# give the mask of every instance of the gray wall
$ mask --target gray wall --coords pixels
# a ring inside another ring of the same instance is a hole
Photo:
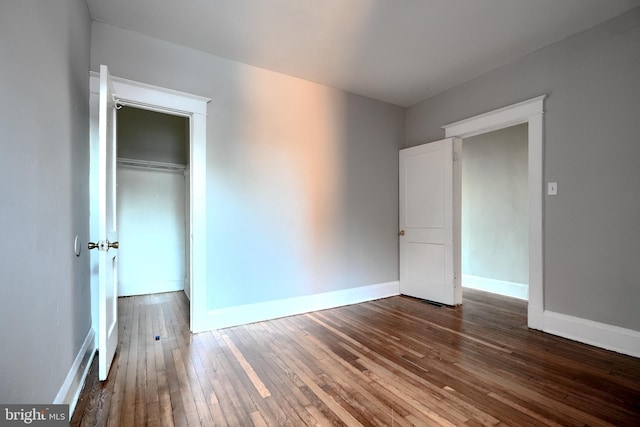
[[[96,71],[101,63],[109,65],[112,75],[213,98],[207,116],[207,246],[208,308],[217,308],[312,294],[398,280],[397,212],[398,188],[398,150],[404,139],[404,109],[305,81],[221,58],[100,23],[93,23],[91,68]]]
[[[463,140],[462,171],[462,273],[487,278],[524,284],[528,284],[528,227],[527,124],[519,125],[472,137]]]
[[[118,157],[141,160],[171,163],[185,165],[189,162],[188,148],[189,142],[189,122],[188,118],[130,107],[123,107],[117,111],[117,131]]]
[[[172,171],[118,165],[117,176],[118,187],[116,203],[119,247],[118,254],[118,296],[147,294],[183,290],[185,281],[185,252],[187,244],[186,229],[188,223],[185,206],[185,177],[183,171]]]
[[[91,326],[88,253],[85,249],[78,258],[73,251],[74,236],[78,234],[83,245],[88,241],[89,214],[88,87],[90,20],[86,3],[82,0],[46,2],[38,0],[8,0],[0,4],[0,141],[2,153],[0,157],[0,223],[3,229],[0,252],[0,403],[49,403],[54,400]]]
[[[640,330],[640,196],[640,142],[640,8],[541,50],[409,108],[406,117],[406,147],[443,138],[440,126],[543,94],[549,95],[545,104],[544,159],[544,180],[558,182],[559,196],[545,196],[544,219],[544,301],[546,309],[608,324]]]

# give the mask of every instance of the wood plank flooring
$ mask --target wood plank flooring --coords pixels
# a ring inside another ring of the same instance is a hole
[[[188,331],[188,302],[182,292],[120,298],[120,343],[108,381],[99,383],[95,361],[70,425],[149,426],[428,426],[507,426],[640,426],[640,360],[526,329],[526,302],[468,290],[461,308],[438,307],[402,296],[194,335]]]

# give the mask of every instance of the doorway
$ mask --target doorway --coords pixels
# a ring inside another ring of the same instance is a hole
[[[188,184],[189,134],[189,120],[183,117],[126,106],[117,110],[117,179],[116,212],[120,246],[118,268],[118,296],[127,296],[178,291],[184,291],[189,298],[188,238],[190,229],[187,219],[190,197]]]
[[[527,123],[528,156],[527,160],[528,172],[528,210],[529,224],[528,237],[529,279],[528,286],[527,323],[530,328],[544,330],[544,283],[543,248],[543,167],[544,101],[546,94],[537,97],[453,123],[443,126],[446,138],[464,139],[523,123]],[[461,223],[461,210],[458,206],[455,221],[456,234],[456,240],[454,244],[456,261],[456,273],[459,277],[460,273],[461,243],[459,239]],[[458,304],[462,302],[462,288],[458,285],[456,299]],[[461,198],[459,186],[456,186],[456,199]]]
[[[528,235],[528,123],[513,126],[463,139],[462,144],[461,169],[462,196],[461,203],[461,281],[463,292],[469,288],[525,300],[528,299],[529,256]]]
[[[206,302],[207,285],[206,264],[206,198],[207,185],[206,162],[206,119],[208,98],[111,76],[114,92],[114,100],[120,107],[129,106],[184,117],[189,122],[189,168],[187,172],[190,199],[187,217],[190,227],[186,252],[188,259],[188,271],[190,295],[190,305],[189,310],[190,330],[195,333],[209,330],[209,317]],[[100,73],[90,72],[90,101],[91,145],[90,174],[91,187],[90,202],[90,223],[91,235],[96,235],[98,226],[97,219],[99,210],[97,186],[98,179],[97,166],[99,157],[98,146],[98,101]],[[98,318],[98,281],[99,271],[96,253],[92,253],[90,258],[91,272],[92,316],[92,329],[99,331]],[[96,339],[96,348],[100,348]]]

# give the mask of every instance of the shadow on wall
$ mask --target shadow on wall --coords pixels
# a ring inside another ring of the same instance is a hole
[[[243,85],[247,95],[237,114],[243,127],[236,130],[235,143],[216,146],[216,153],[224,149],[225,164],[221,164],[214,158],[212,186],[215,194],[213,217],[213,269],[209,274],[215,277],[216,292],[210,294],[209,306],[221,307],[308,293],[303,287],[330,281],[326,276],[336,269],[329,265],[331,254],[336,254],[341,206],[340,186],[343,168],[338,145],[342,143],[339,133],[341,112],[340,99],[322,87],[276,74],[258,73]]]
[[[232,76],[234,93],[224,111],[217,112],[228,118],[229,130],[225,141],[209,141],[209,194],[213,196],[209,204],[209,284],[216,288],[207,294],[209,309],[273,300],[387,282],[397,280],[397,153],[403,138],[403,112],[401,108],[273,72],[246,67]],[[368,14],[353,10],[353,16],[340,14],[340,19],[355,19],[354,28],[365,25]],[[340,59],[348,68],[352,62],[356,73],[357,57]]]

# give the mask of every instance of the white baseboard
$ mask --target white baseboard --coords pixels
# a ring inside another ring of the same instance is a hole
[[[185,282],[183,278],[176,280],[172,280],[156,282],[119,282],[118,292],[118,296],[124,296],[145,295],[149,294],[171,292],[184,290],[185,286]]]
[[[208,313],[207,325],[209,330],[217,329],[262,321],[320,310],[359,303],[392,296],[399,295],[399,281],[385,283],[342,290],[285,299],[211,310]]]
[[[524,300],[528,300],[528,285],[521,283],[500,280],[478,276],[463,274],[462,277],[462,286],[473,289],[494,293],[520,299]]]
[[[185,279],[184,284],[184,292],[188,299],[191,300],[191,294],[190,296],[191,288],[191,284],[189,280],[187,279]]]
[[[70,419],[74,411],[81,391],[84,386],[87,375],[96,351],[95,342],[95,331],[91,327],[70,369],[66,378],[54,400],[53,404],[69,404],[70,411],[69,415]]]
[[[620,353],[636,357],[640,357],[640,332],[633,330],[576,317],[545,310],[543,313],[543,331],[552,334],[573,340]]]

